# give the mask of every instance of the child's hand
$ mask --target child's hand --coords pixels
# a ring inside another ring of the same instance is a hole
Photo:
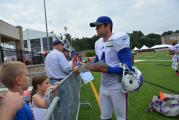
[[[56,94],[57,91],[56,90],[58,86],[58,84],[54,83],[57,85],[52,85],[48,87],[48,90],[50,90],[51,88],[52,92],[52,96],[56,96],[57,92]]]
[[[57,91],[56,90],[60,85],[62,82],[58,81],[60,82],[55,82],[54,84],[49,86],[47,89],[45,93],[47,94],[48,90],[52,89],[50,90],[52,90],[52,95],[55,96],[56,96],[57,92],[56,94]]]
[[[78,66],[75,66],[73,69],[74,73],[77,75],[81,74],[80,73]]]
[[[52,85],[51,85],[46,89],[46,93],[50,90],[54,91],[52,90],[54,90],[54,86]]]

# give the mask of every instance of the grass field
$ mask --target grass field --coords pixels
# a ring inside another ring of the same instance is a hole
[[[147,61],[137,62],[134,64],[142,71],[144,78],[144,80],[155,84],[178,92],[179,94],[179,89],[178,84],[179,86],[179,77],[175,76],[175,72],[171,69],[171,56],[169,56],[167,51],[160,51],[155,53],[151,52],[147,52],[140,54],[135,55],[135,60],[145,60]],[[175,118],[171,118],[165,117],[155,112],[149,113],[145,112],[148,107],[154,95],[159,95],[160,90],[161,91],[169,93],[171,93],[172,92],[150,84],[146,83],[145,81],[143,85],[141,88],[138,92],[129,94],[129,111],[128,116],[129,120],[179,120],[179,117]],[[80,110],[79,116],[79,120],[100,120],[100,110],[89,84],[88,84],[81,88],[81,101],[87,101],[92,105],[92,109],[87,105],[81,105]],[[95,80],[93,81],[95,85],[97,90],[99,91],[100,81],[100,74],[98,73],[93,73],[95,78]],[[113,120],[115,120],[114,117]],[[164,61],[161,60],[166,60]]]

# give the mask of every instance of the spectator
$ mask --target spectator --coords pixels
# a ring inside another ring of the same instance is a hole
[[[53,44],[53,50],[46,56],[45,61],[45,70],[49,79],[49,81],[52,85],[56,82],[60,81],[66,77],[72,70],[72,68],[69,63],[65,57],[63,53],[64,45],[64,43],[57,39],[58,40],[53,41],[52,46]],[[69,97],[68,99],[63,97],[64,96],[69,96],[68,89],[62,88],[58,90],[58,96],[63,96],[59,98],[61,98],[61,102],[60,104],[62,105],[63,109],[62,108],[64,114],[63,119],[66,120],[70,120],[70,114],[69,101]],[[75,71],[77,71],[76,69]]]
[[[9,61],[11,62],[7,62],[2,65],[0,73],[1,82],[12,92],[16,93],[17,91],[22,97],[23,91],[24,91],[28,89],[29,83],[29,78],[27,69],[24,63],[17,61]],[[15,116],[14,120],[33,120],[33,116],[32,111],[30,107],[27,103],[24,102],[23,107],[19,110],[17,112]]]
[[[48,52],[48,50],[45,50],[44,54],[43,54],[45,58],[47,56]]]
[[[55,90],[58,86],[57,84],[53,86],[53,85],[50,84],[48,79],[47,76],[43,75],[39,75],[41,76],[37,76],[32,79],[32,85],[33,87],[31,97],[32,107],[45,108],[47,108],[47,102],[45,98],[46,96],[46,94],[49,89]]]
[[[71,63],[72,68],[75,68],[77,65],[79,67],[81,64],[81,59],[78,53],[76,52],[74,52],[72,56],[72,59],[70,65]]]
[[[63,53],[67,60],[70,61],[71,59],[70,54],[70,50],[69,50],[66,48],[64,48],[63,51]]]
[[[25,102],[29,104],[30,103],[31,93],[29,90],[25,90],[23,93],[23,98]]]
[[[47,76],[43,75],[39,75],[41,76],[37,76],[32,79],[32,85],[33,87],[31,97],[32,95],[31,99],[33,112],[34,114],[35,120],[43,120],[43,118],[46,112],[48,105],[47,101],[48,102],[46,98],[47,92],[50,89],[55,90],[58,86],[57,84],[53,86],[54,85],[50,85],[48,80]]]
[[[49,52],[50,53],[46,56],[45,61],[45,70],[47,73],[48,78],[50,79],[50,83],[52,83],[52,84],[56,82],[57,81],[59,81],[66,77],[72,70],[72,69],[69,64],[63,53],[64,45],[64,43],[59,40],[55,40],[55,42],[54,40],[52,44],[53,46],[53,50]]]

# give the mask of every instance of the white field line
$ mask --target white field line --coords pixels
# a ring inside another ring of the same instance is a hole
[[[171,60],[134,60],[134,62],[138,62],[147,61],[173,61]]]

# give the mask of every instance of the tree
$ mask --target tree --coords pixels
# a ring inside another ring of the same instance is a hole
[[[167,31],[163,33],[162,32],[162,36],[169,35],[173,34],[173,31]]]
[[[179,33],[179,30],[176,30],[175,33]]]
[[[145,45],[149,47],[153,47],[152,46],[157,44],[161,44],[161,36],[159,34],[151,33],[146,36],[140,31],[133,31],[130,35],[130,36],[132,47],[131,49],[135,48],[133,47],[137,47],[139,48],[143,46],[144,45]]]
[[[75,38],[72,42],[72,46],[78,51],[87,50],[93,50],[95,45],[95,43],[98,38],[97,36],[94,36],[90,38],[86,38],[84,37],[80,39],[79,38]]]
[[[145,42],[148,47],[151,47],[158,44],[161,44],[161,35],[153,33],[148,34],[145,38],[146,39]]]
[[[70,34],[68,32],[65,37],[65,39],[67,39],[70,43],[71,45],[72,41],[72,38]]]
[[[141,47],[143,45],[142,40],[145,36],[144,35],[141,31],[133,31],[130,35],[129,33],[130,36],[132,49],[131,47],[132,50],[134,47]]]
[[[61,32],[59,37],[62,41],[63,40],[63,36]]]

